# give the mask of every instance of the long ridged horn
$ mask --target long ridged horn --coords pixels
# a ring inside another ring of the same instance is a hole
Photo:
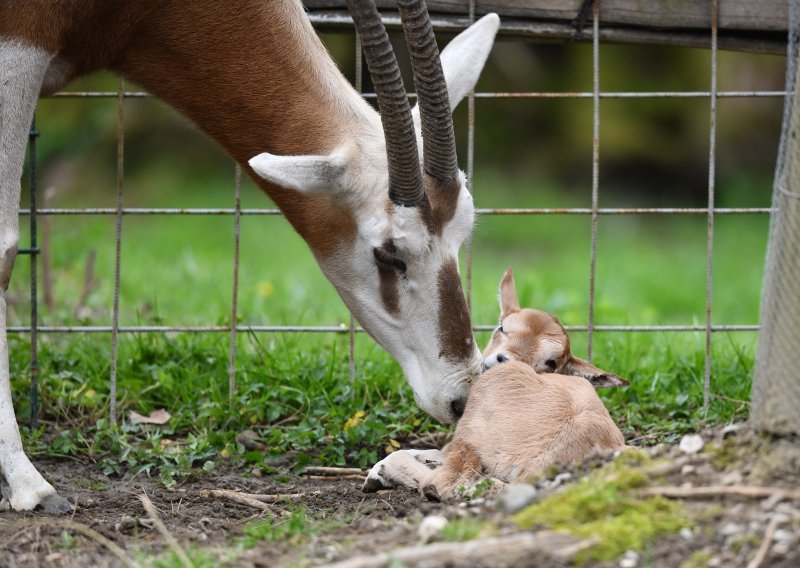
[[[440,180],[453,179],[458,175],[458,167],[453,124],[447,88],[438,49],[425,0],[397,0],[398,7],[410,55],[420,111],[423,146],[423,159],[424,169],[427,174]]]
[[[347,5],[361,39],[362,47],[376,92],[385,139],[389,173],[389,197],[393,203],[404,206],[418,206],[425,198],[425,192],[421,177],[415,131],[410,107],[398,64],[387,33],[373,0],[347,0]]]

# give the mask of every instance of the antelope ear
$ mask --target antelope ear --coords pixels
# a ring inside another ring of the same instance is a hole
[[[278,186],[308,194],[334,193],[343,188],[343,181],[349,162],[348,153],[341,147],[328,155],[280,156],[268,153],[263,153],[251,158],[248,162],[250,166],[257,175],[269,182]]]
[[[569,361],[562,371],[566,374],[582,377],[586,379],[596,388],[608,388],[629,386],[630,382],[616,375],[603,370],[577,357],[571,356]]]
[[[516,312],[520,310],[519,302],[518,300],[513,277],[513,272],[511,267],[509,267],[501,280],[499,293],[501,313],[501,319],[512,313]]]
[[[496,13],[488,13],[453,39],[442,51],[440,57],[448,90],[451,112],[474,87],[485,64],[494,42],[501,21]],[[412,111],[415,125],[419,132],[419,108],[417,104]]]

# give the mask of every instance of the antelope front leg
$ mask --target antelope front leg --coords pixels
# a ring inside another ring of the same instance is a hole
[[[428,484],[434,469],[443,463],[442,453],[438,450],[399,450],[392,453],[372,467],[362,488],[363,492],[374,492],[378,490],[403,486],[419,489]]]
[[[0,38],[0,472],[8,485],[1,488],[3,494],[14,510],[30,510],[41,504],[47,512],[67,512],[72,506],[56,494],[55,490],[34,467],[24,452],[12,404],[6,324],[6,293],[16,255],[18,242],[18,212],[21,178],[27,135],[44,75],[52,56],[42,50]]]

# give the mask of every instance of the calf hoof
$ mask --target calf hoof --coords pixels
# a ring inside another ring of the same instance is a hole
[[[367,477],[361,489],[365,493],[374,493],[380,490],[385,489],[385,487],[381,481],[375,478],[371,477]]]
[[[435,486],[433,485],[427,485],[422,488],[422,492],[424,496],[428,501],[435,502],[441,502],[440,496]]]
[[[74,509],[73,505],[67,500],[57,494],[52,494],[43,498],[40,502],[38,506],[44,513],[57,515],[69,513]]]

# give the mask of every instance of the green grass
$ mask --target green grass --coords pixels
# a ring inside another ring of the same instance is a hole
[[[120,343],[118,394],[121,425],[107,424],[110,341],[109,335],[40,335],[39,377],[44,423],[53,427],[24,431],[32,454],[60,456],[91,455],[105,472],[143,471],[170,484],[183,474],[208,472],[225,459],[244,466],[281,469],[281,457],[290,454],[296,463],[368,465],[378,459],[391,439],[403,444],[411,433],[441,428],[417,409],[397,364],[364,335],[356,337],[356,381],[349,382],[347,334],[239,334],[236,385],[234,400],[228,401],[228,334],[125,334]],[[631,380],[631,388],[601,394],[628,437],[644,443],[675,439],[684,432],[746,416],[755,341],[754,333],[716,334],[712,344],[712,397],[708,413],[703,412],[704,333],[596,333],[594,362]],[[120,324],[226,324],[230,318],[233,234],[231,217],[128,217],[124,218]],[[595,323],[599,324],[705,324],[705,217],[601,217],[599,227]],[[496,289],[504,269],[513,264],[521,304],[554,312],[566,325],[585,325],[588,311],[589,218],[581,216],[480,218],[474,237],[472,297],[475,324],[491,324],[497,320]],[[281,217],[243,217],[238,321],[243,324],[347,325],[349,314],[305,246]],[[80,324],[109,325],[113,290],[114,218],[72,217],[52,218],[55,308],[40,306],[40,324],[76,324],[75,307],[90,249],[97,250],[96,287],[79,316]],[[767,219],[741,216],[718,219],[715,240],[714,323],[755,324]],[[232,174],[191,181],[187,192],[161,194],[158,188],[187,186],[177,173],[153,168],[130,182],[142,190],[126,199],[129,206],[231,206]],[[475,185],[478,205],[585,205],[572,196],[479,170]],[[29,419],[29,336],[11,335],[13,390],[17,413],[23,424]],[[10,325],[27,323],[29,259],[20,257],[11,287]],[[124,418],[130,409],[145,414],[162,407],[174,416],[165,427],[133,425]],[[247,452],[235,442],[236,432],[254,427],[269,448],[264,452]],[[267,207],[270,203],[248,181],[243,196],[245,207]],[[586,333],[572,333],[573,352],[586,356]],[[67,196],[53,206],[91,206]],[[344,428],[361,411],[364,417],[353,427]]]

